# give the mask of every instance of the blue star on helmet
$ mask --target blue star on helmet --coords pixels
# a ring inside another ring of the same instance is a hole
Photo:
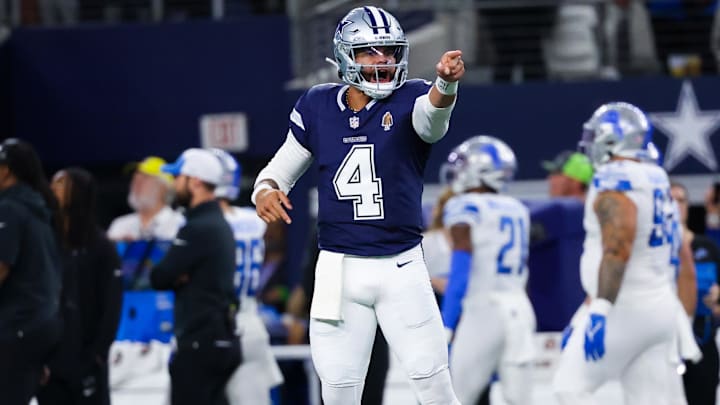
[[[338,25],[337,30],[338,33],[342,34],[344,30],[345,27],[353,23],[353,21],[346,20],[342,20]]]

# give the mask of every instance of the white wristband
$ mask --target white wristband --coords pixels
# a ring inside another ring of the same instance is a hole
[[[256,198],[260,191],[268,189],[275,189],[269,184],[264,182],[259,184],[255,187],[251,196],[251,202],[256,205]]]
[[[438,76],[435,81],[435,85],[437,89],[441,94],[449,96],[449,95],[453,95],[457,94],[458,81],[453,82],[449,82],[445,80]]]
[[[602,298],[594,298],[591,302],[588,311],[590,313],[596,313],[604,315],[607,315],[612,307],[612,303],[606,299]]]

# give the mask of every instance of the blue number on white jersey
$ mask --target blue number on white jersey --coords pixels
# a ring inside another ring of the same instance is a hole
[[[256,295],[257,290],[259,283],[259,275],[263,259],[263,241],[258,239],[252,239],[248,241],[244,240],[236,240],[236,270],[235,281],[236,293],[239,295],[244,295],[252,297]]]
[[[654,247],[661,246],[666,243],[671,244],[671,255],[669,259],[670,263],[675,266],[679,265],[679,254],[680,244],[678,219],[675,214],[669,207],[671,207],[671,197],[669,189],[665,190],[658,188],[653,190],[653,228],[648,241],[649,246]]]
[[[514,269],[518,275],[522,274],[523,269],[527,259],[529,248],[524,237],[526,228],[523,219],[520,217],[501,216],[500,221],[500,231],[507,241],[501,248],[498,254],[497,261],[497,272],[503,274],[511,274]],[[515,255],[509,255],[507,254],[515,249],[520,249],[519,254]]]

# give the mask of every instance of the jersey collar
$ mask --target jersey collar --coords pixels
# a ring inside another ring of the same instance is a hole
[[[350,86],[348,85],[343,85],[339,90],[336,97],[336,101],[340,111],[344,111],[349,108],[345,103],[345,99],[344,95]],[[368,111],[377,103],[377,99],[372,98],[364,108],[364,109]]]

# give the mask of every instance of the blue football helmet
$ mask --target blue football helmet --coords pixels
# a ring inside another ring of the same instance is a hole
[[[240,165],[231,154],[221,149],[215,148],[210,149],[219,160],[222,166],[223,170],[221,181],[214,190],[215,197],[227,199],[231,201],[237,199],[240,189],[241,169]]]
[[[602,165],[615,156],[637,159],[642,159],[647,153],[647,145],[652,139],[652,127],[644,112],[632,104],[621,102],[611,102],[603,105],[594,112],[592,116],[584,125],[582,138],[579,144],[579,149],[589,157],[594,166]]]
[[[409,46],[406,36],[397,19],[385,10],[372,6],[366,6],[353,9],[341,19],[336,29],[333,40],[334,50],[334,60],[327,59],[337,66],[340,79],[344,82],[358,88],[372,98],[381,99],[388,97],[391,93],[405,83],[407,76],[407,70]],[[356,55],[360,51],[383,53],[394,58],[394,63],[378,65],[364,65],[356,63]],[[390,78],[384,77],[388,71],[394,69],[394,75]],[[363,74],[363,68],[372,72],[369,78]]]
[[[505,190],[506,186],[513,178],[517,169],[517,163],[515,155],[511,148],[501,140],[490,136],[474,136],[453,149],[449,155],[447,161],[441,168],[440,177],[442,183],[451,187],[454,193],[461,193],[473,188],[484,186],[499,192]]]

